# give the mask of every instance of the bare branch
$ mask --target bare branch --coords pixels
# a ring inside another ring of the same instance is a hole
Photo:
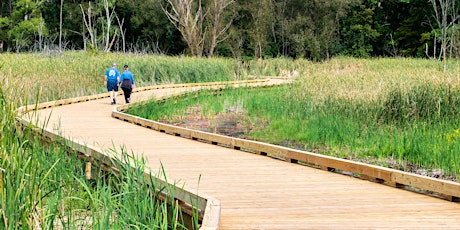
[[[187,44],[190,50],[192,56],[201,56],[203,52],[203,45],[204,37],[205,33],[203,29],[203,20],[205,16],[202,9],[201,2],[202,1],[198,1],[198,3],[194,4],[194,0],[167,0],[168,7],[161,6],[170,21],[180,32],[184,40]]]

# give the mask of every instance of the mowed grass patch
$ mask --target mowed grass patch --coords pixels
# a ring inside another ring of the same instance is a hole
[[[297,62],[302,75],[291,85],[268,90],[250,90],[244,89],[224,90],[222,95],[212,95],[195,98],[191,96],[177,102],[155,103],[133,108],[129,113],[155,120],[169,121],[175,123],[185,123],[192,117],[207,120],[209,124],[214,123],[213,118],[223,113],[244,113],[245,125],[250,127],[244,137],[262,141],[370,163],[431,176],[457,180],[460,174],[459,155],[460,121],[458,117],[460,106],[460,89],[458,76],[452,71],[444,73],[438,70],[438,63],[429,60],[407,59],[379,59],[367,60],[343,58],[337,58],[328,63]]]

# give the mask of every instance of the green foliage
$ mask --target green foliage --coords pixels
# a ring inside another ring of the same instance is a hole
[[[38,40],[44,37],[48,36],[48,30],[45,22],[41,16],[40,8],[42,1],[20,0],[11,2],[14,6],[10,8],[13,9],[7,17],[0,19],[0,39],[9,42],[18,51],[27,50]],[[7,33],[2,32],[4,28],[9,28]]]
[[[12,17],[13,21],[18,22],[23,20],[27,20],[26,18],[30,17],[30,16],[39,14],[38,6],[36,2],[31,0],[18,0],[16,3],[14,12],[12,12]]]
[[[433,6],[427,0],[330,0],[308,1],[291,0],[259,1],[247,1],[237,0],[222,13],[222,22],[232,22],[227,36],[222,36],[216,54],[226,57],[245,58],[269,58],[282,56],[321,61],[339,55],[346,55],[358,57],[393,56],[419,57],[432,56],[439,53],[440,47],[429,34],[441,28],[432,20]],[[108,4],[123,25],[120,29],[119,23],[114,17],[110,30],[111,36],[117,31],[112,50],[116,51],[176,55],[187,54],[187,46],[181,34],[168,19],[162,9],[165,5],[163,0],[120,0],[114,1],[110,0]],[[60,1],[11,0],[0,5],[2,11],[1,16],[10,21],[0,29],[0,37],[7,51],[29,51],[39,41],[52,48],[58,40],[60,24]],[[107,21],[104,7],[101,0],[85,1],[64,1],[63,8],[62,35],[64,48],[82,50],[88,35],[82,19],[81,3],[85,10],[90,2],[92,7],[91,19],[97,31],[97,43],[102,43]],[[43,34],[45,39],[41,41],[37,35],[36,24],[19,25],[13,34],[7,35],[19,22],[42,17],[47,32]],[[92,44],[87,51],[91,52],[101,48],[101,44]],[[206,17],[202,30],[206,30],[213,21]],[[210,1],[202,1],[203,9],[212,9]],[[449,35],[455,35],[457,22],[448,31]],[[457,56],[456,41],[454,36],[452,55]],[[209,32],[204,39],[205,53],[209,40]],[[121,31],[124,32],[126,45],[122,43]],[[21,30],[27,33],[21,35]]]
[[[8,31],[7,29],[10,23],[10,22],[9,18],[5,17],[0,17],[0,41],[3,41],[8,40]]]
[[[381,35],[373,27],[374,19],[373,21],[374,12],[374,8],[368,8],[364,5],[360,5],[355,7],[354,7],[349,16],[342,21],[342,32],[343,45],[344,47],[342,51],[343,54],[358,57],[369,57],[373,50],[372,43]]]
[[[8,26],[10,22],[10,20],[6,17],[0,17],[0,28],[2,28],[2,29]]]
[[[45,23],[39,18],[32,18],[32,19],[24,21],[22,21],[15,25],[9,33],[9,35],[17,47],[20,49],[19,47],[30,47],[35,42],[35,38],[39,32],[39,30],[42,35],[42,36],[46,36],[48,33],[46,26],[42,23]]]
[[[420,23],[428,20],[426,15],[432,15],[433,9],[427,7],[427,1],[421,0],[413,0],[408,3],[404,3],[408,8],[408,16],[406,16],[404,20],[399,27],[395,32],[395,39],[397,39],[399,43],[399,47],[401,54],[406,56],[425,57],[425,45],[428,43],[422,39],[422,35],[431,31],[435,29],[436,26],[432,25],[428,25],[428,23]],[[432,44],[432,41],[429,41],[429,44]]]

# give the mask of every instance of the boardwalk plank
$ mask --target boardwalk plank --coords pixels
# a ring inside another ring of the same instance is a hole
[[[107,150],[113,147],[119,148],[124,145],[128,151],[145,158],[153,171],[158,172],[162,164],[168,177],[177,180],[177,184],[185,184],[190,188],[212,195],[221,201],[221,229],[460,229],[460,205],[455,203],[391,187],[317,169],[290,163],[254,154],[208,144],[159,132],[115,119],[111,117],[112,107],[106,98],[44,109],[37,112],[41,124],[51,115],[47,128],[57,127],[66,136]],[[186,88],[160,89],[138,92],[133,95],[133,101],[185,92]]]

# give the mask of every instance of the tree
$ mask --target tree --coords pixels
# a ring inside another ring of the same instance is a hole
[[[4,41],[8,40],[7,32],[9,27],[11,23],[11,17],[10,19],[11,14],[11,10],[12,2],[11,0],[7,1],[2,1],[0,4],[0,52],[2,52],[4,47]]]
[[[277,21],[279,22],[278,27],[279,25],[279,31],[276,36],[279,36],[279,42],[278,42],[281,48],[281,52],[280,50],[281,55],[288,56],[288,42],[286,31],[287,26],[289,25],[289,21],[285,18],[287,7],[287,0],[282,0],[277,2],[275,6]]]
[[[226,39],[227,32],[232,22],[233,18],[232,14],[226,14],[226,9],[236,1],[232,0],[211,0],[207,1],[181,0],[167,0],[167,5],[162,7],[163,10],[169,19],[180,33],[187,44],[189,48],[191,55],[200,57],[204,54],[211,58],[214,54],[214,52],[217,45]]]
[[[283,3],[283,15],[279,17],[279,21],[283,21],[283,34],[279,35],[282,39],[284,52],[293,57],[302,58],[308,58],[314,60],[326,60],[336,53],[338,49],[340,38],[340,21],[347,16],[348,8],[357,1],[355,0],[318,0],[312,1],[293,0]]]
[[[104,34],[105,40],[105,46],[104,50],[105,52],[109,52],[113,43],[114,40],[117,34],[116,31],[114,32],[112,42],[110,40],[111,27],[114,16],[115,11],[114,4],[113,0],[109,2],[109,0],[103,0],[103,4],[105,12],[105,22],[107,30],[105,32],[105,36]]]
[[[356,3],[356,0],[338,0],[334,1],[328,0],[324,0],[323,2],[319,1],[319,3],[313,5],[317,12],[318,17],[314,17],[313,20],[315,23],[315,30],[314,35],[319,43],[320,51],[318,51],[318,55],[320,59],[324,59],[329,60],[331,56],[331,49],[338,45],[339,36],[340,32],[340,23],[343,18],[346,18],[348,9],[350,6]]]
[[[253,10],[251,16],[252,20],[253,18],[252,25],[253,30],[249,32],[251,40],[254,50],[254,58],[261,58],[263,57],[268,46],[269,40],[267,38],[270,34],[271,29],[274,23],[273,22],[274,6],[271,0],[257,0],[252,3]]]
[[[126,33],[126,29],[123,29],[124,19],[124,18],[120,21],[119,17],[116,14],[116,18],[119,26],[120,33],[121,31],[122,43],[122,50],[125,54],[126,50],[126,42],[125,38]]]
[[[168,17],[168,18],[180,32],[184,40],[187,44],[189,48],[191,55],[201,57],[203,53],[204,34],[203,25],[204,20],[206,12],[203,12],[202,2],[199,0],[197,3],[192,0],[167,0],[167,6],[162,6],[163,10]]]
[[[437,24],[440,29],[441,37],[441,47],[443,66],[443,71],[446,71],[447,65],[447,51],[448,35],[449,29],[453,27],[458,18],[457,9],[455,4],[456,0],[429,0],[433,6],[434,14],[434,18]]]
[[[212,57],[214,53],[216,46],[227,38],[226,34],[228,30],[232,23],[233,17],[224,15],[225,9],[231,5],[236,1],[232,0],[211,0],[211,3],[209,7],[210,11],[210,19],[209,28],[211,28],[210,34],[210,38],[208,44],[207,50],[208,50],[207,56]]]
[[[67,17],[71,17],[73,14],[73,12],[68,11],[69,7],[72,4],[70,0],[47,0],[41,5],[40,10],[48,29],[48,33],[47,48],[52,49],[56,49],[61,51],[65,49],[66,43],[66,23],[68,23]],[[78,20],[79,24],[81,24],[81,19],[82,18],[78,17],[74,20]]]
[[[186,52],[193,56],[206,56],[211,57],[217,54],[236,57],[242,65],[245,59],[272,57],[280,55],[322,61],[338,54],[358,56],[423,56],[443,58],[454,57],[460,53],[457,45],[460,41],[458,21],[458,0],[314,0],[310,1],[300,0],[111,0],[0,0],[0,50],[4,50],[25,51],[39,50],[49,44],[61,49],[85,49],[90,46],[96,50],[138,52],[154,52],[160,54],[177,55]]]
[[[342,21],[341,32],[341,37],[343,48],[341,51],[342,54],[358,57],[369,57],[373,50],[372,42],[374,42],[380,34],[377,31],[373,26],[374,22],[374,10],[377,6],[377,4],[369,6],[362,4],[358,4],[353,7],[349,13],[347,18]]]
[[[7,10],[6,10],[8,2],[4,1],[3,0],[0,4],[0,52],[4,51],[3,50],[3,42],[5,38],[4,32],[6,27],[7,27],[9,20],[7,17],[3,17],[3,16]]]
[[[116,14],[114,8],[116,1],[114,0],[98,0],[96,7],[92,6],[91,2],[88,3],[86,10],[82,4],[79,5],[81,10],[83,21],[84,26],[89,34],[90,40],[90,48],[96,50],[102,49],[102,46],[105,52],[109,52],[117,35],[117,29],[112,29],[112,24]],[[86,33],[84,30],[81,34],[83,38],[86,48]],[[98,36],[97,31],[102,31],[102,35]],[[111,33],[113,36],[111,40]]]
[[[90,48],[98,50],[97,49],[97,42],[96,38],[94,21],[95,16],[93,13],[91,3],[90,1],[86,9],[86,14],[82,4],[79,5],[81,10],[84,25],[89,34],[90,42]],[[85,50],[86,48],[87,40],[85,31],[83,30],[81,34],[83,38],[84,46]]]
[[[187,45],[182,38],[181,34],[169,20],[164,12],[162,8],[162,2],[166,2],[163,0],[117,0],[117,15],[121,21],[124,19],[123,28],[123,33],[125,34],[126,48],[128,50],[136,52],[153,52],[159,54],[163,54],[167,53],[173,55],[182,54],[187,47]]]
[[[60,4],[59,19],[60,20],[59,25],[59,50],[62,50],[62,38],[63,22],[63,8],[64,0],[60,0]]]
[[[43,37],[48,36],[48,30],[44,21],[42,17],[41,18],[40,6],[44,1],[20,0],[16,2],[14,10],[12,12],[12,18],[10,22],[12,26],[8,34],[9,39],[13,42],[16,50],[18,52],[23,49],[30,49],[35,43],[38,37],[38,44],[40,50],[42,47]]]

